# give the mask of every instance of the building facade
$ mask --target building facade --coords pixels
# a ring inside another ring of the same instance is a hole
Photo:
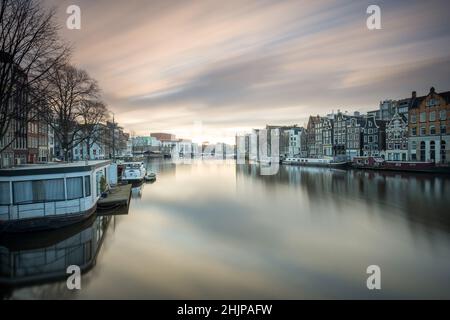
[[[346,159],[351,161],[355,157],[361,156],[363,147],[363,138],[364,120],[361,116],[357,115],[356,116],[352,116],[347,120],[346,133],[346,146],[345,150],[346,154]]]
[[[334,156],[341,157],[346,155],[347,135],[347,127],[349,116],[339,111],[334,118],[333,139],[334,141],[333,146]]]
[[[450,137],[448,132],[448,128],[450,123],[448,117],[450,106],[450,91],[439,93],[432,87],[427,95],[419,98],[414,95],[411,100],[409,111],[409,147],[410,159],[414,161],[432,161],[438,163],[449,163],[450,156],[449,151]]]
[[[329,118],[330,117],[326,117],[321,119],[321,126],[322,142],[321,140],[322,146],[322,156],[325,157],[329,157],[327,158],[333,157],[333,133],[334,135],[333,126],[333,119]]]
[[[28,102],[28,84],[27,75],[17,66],[14,63],[11,56],[0,50],[0,64],[11,64],[10,78],[13,83],[13,93],[7,104],[5,114],[0,115],[0,121],[10,122],[0,142],[0,168],[9,167],[26,163],[28,153],[27,140]]]
[[[176,140],[176,136],[174,134],[166,133],[151,133],[150,136],[155,138],[160,141],[172,141]]]
[[[385,138],[385,121],[377,120],[375,115],[367,115],[365,119],[365,123],[363,131],[363,156],[376,156],[385,157],[385,148],[386,143]]]
[[[408,121],[404,115],[399,114],[397,110],[392,118],[386,126],[386,159],[392,161],[405,161],[409,160],[408,151]]]
[[[318,154],[316,144],[316,127],[320,122],[320,116],[318,115],[316,116],[310,116],[309,119],[307,126],[307,149],[308,157],[313,158],[319,157],[318,156]]]

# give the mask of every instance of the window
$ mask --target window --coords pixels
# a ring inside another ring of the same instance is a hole
[[[426,112],[421,112],[420,115],[420,122],[426,122]]]
[[[441,110],[440,113],[440,120],[446,120],[446,110]]]
[[[417,148],[417,142],[416,141],[412,141],[411,144],[411,148],[412,150],[416,150]]]
[[[436,142],[432,141],[430,143],[430,156],[431,160],[433,160],[434,162],[435,158],[435,143]]]
[[[443,139],[441,142],[441,148],[440,152],[441,156],[441,162],[445,162],[446,160],[446,143]]]
[[[411,123],[416,123],[416,114],[412,114],[411,117]]]
[[[411,134],[412,136],[416,136],[417,134],[417,129],[418,128],[415,127],[411,128]]]
[[[82,198],[83,196],[83,182],[82,177],[76,177],[72,178],[68,178],[66,179],[67,193],[67,199],[69,200]]]
[[[422,141],[420,143],[420,159],[421,161],[425,161],[425,143],[426,142]]]
[[[441,125],[440,128],[440,133],[442,134],[446,134],[446,125]]]
[[[371,134],[373,133],[373,129],[368,129],[368,133]]]
[[[13,192],[14,204],[27,203],[41,202],[56,201],[60,201],[65,200],[64,185],[64,179],[52,179],[50,180],[45,180],[23,181],[13,183]]]
[[[426,127],[422,126],[420,129],[420,134],[421,136],[426,135]]]
[[[96,172],[96,195],[99,196],[100,196],[101,192],[100,186],[100,182],[102,178],[104,175],[104,174],[103,170],[99,170],[101,171]]]
[[[430,134],[432,135],[436,134],[436,130],[434,125],[431,125],[430,128]]]
[[[437,99],[431,98],[433,99],[429,99],[426,103],[426,106],[431,107],[435,106],[439,106],[440,102],[439,99]]]
[[[435,121],[436,119],[436,113],[437,112],[434,111],[430,112],[429,117],[429,121]]]
[[[10,203],[10,183],[8,182],[0,182],[0,205],[9,205]]]

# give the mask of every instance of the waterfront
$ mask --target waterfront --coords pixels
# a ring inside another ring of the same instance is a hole
[[[118,298],[250,299],[361,298],[450,298],[450,253],[449,178],[419,174],[385,173],[282,166],[278,175],[260,176],[258,165],[237,165],[232,161],[211,161],[177,164],[166,161],[152,161],[147,168],[157,173],[157,181],[134,190],[128,214],[117,213],[111,216],[102,217],[65,235],[59,234],[54,243],[35,244],[32,248],[17,241],[8,247],[1,247],[2,261],[1,275],[10,270],[4,263],[7,256],[10,260],[15,277],[38,276],[42,284],[13,289],[1,288],[5,298],[75,299]],[[64,274],[66,265],[80,261],[88,266],[82,278],[82,290],[69,291],[64,280],[53,282],[46,278],[46,272],[53,275],[58,267]],[[366,267],[373,264],[381,266],[381,291],[369,291],[366,286]]]

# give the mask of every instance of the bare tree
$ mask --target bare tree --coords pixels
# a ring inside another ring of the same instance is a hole
[[[33,116],[29,116],[31,106],[35,109],[42,105],[40,85],[45,81],[54,65],[61,63],[68,56],[69,50],[60,40],[58,36],[58,28],[54,21],[55,10],[45,10],[38,0],[1,0],[0,5],[0,142],[7,134],[11,134],[11,123],[19,116],[27,121],[33,120]],[[8,144],[0,146],[0,152],[6,149],[16,138],[17,132],[13,132]],[[23,110],[18,115],[17,107]],[[34,116],[40,113],[34,111]],[[16,106],[17,102],[21,104]]]
[[[49,124],[54,130],[55,136],[61,146],[64,156],[64,161],[68,161],[70,151],[84,140],[82,132],[84,126],[80,126],[80,121],[83,122],[82,110],[87,101],[97,99],[99,94],[99,89],[96,81],[90,77],[86,71],[78,69],[68,64],[56,65],[47,81],[45,96],[49,110],[47,120]]]
[[[80,116],[79,124],[81,128],[80,135],[86,146],[86,160],[90,160],[90,151],[93,144],[100,141],[102,136],[104,133],[104,124],[108,119],[108,110],[106,106],[102,101],[94,100],[87,100],[82,102],[79,108],[79,112]]]

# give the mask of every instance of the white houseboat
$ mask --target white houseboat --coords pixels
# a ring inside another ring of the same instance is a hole
[[[127,162],[122,164],[123,168],[122,173],[122,180],[131,183],[138,183],[143,182],[144,178],[146,175],[146,170],[143,162]]]
[[[95,212],[98,199],[101,197],[102,182],[106,186],[109,182],[110,171],[109,173],[110,160],[82,162],[18,166],[13,168],[0,170],[0,233],[32,231],[59,228],[85,219]]]

